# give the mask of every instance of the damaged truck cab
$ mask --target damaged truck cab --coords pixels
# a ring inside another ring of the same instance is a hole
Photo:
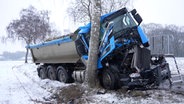
[[[100,39],[98,58],[98,63],[97,70],[99,79],[103,87],[107,89],[118,89],[124,86],[131,88],[145,88],[153,86],[157,86],[163,81],[171,77],[169,66],[165,59],[163,55],[155,55],[153,56],[148,48],[149,46],[148,38],[143,31],[140,26],[142,19],[135,9],[129,12],[125,7],[117,11],[103,15],[100,19],[101,26],[100,30]],[[66,83],[76,81],[83,82],[85,78],[85,71],[88,58],[89,44],[90,36],[91,22],[85,26],[80,27],[76,30],[73,36],[63,38],[63,39],[54,40],[42,44],[27,46],[27,48],[30,48],[32,54],[33,60],[36,64],[39,64],[38,71],[39,76],[42,78],[58,79],[59,80]]]

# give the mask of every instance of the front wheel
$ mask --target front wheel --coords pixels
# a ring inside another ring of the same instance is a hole
[[[119,88],[119,84],[118,82],[119,78],[118,80],[118,75],[114,73],[110,70],[104,70],[102,74],[102,82],[103,86],[105,89],[114,90]]]

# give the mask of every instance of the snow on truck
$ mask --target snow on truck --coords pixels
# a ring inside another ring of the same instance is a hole
[[[100,19],[101,26],[100,29],[100,39],[98,58],[97,73],[102,86],[107,89],[117,89],[123,86],[131,88],[143,88],[151,86],[157,86],[165,80],[170,79],[171,75],[168,63],[166,61],[164,55],[151,55],[149,48],[149,43],[147,38],[140,26],[142,19],[135,9],[129,12],[125,7],[120,10],[103,15]],[[67,36],[62,38],[53,40],[39,44],[26,46],[31,52],[33,61],[38,67],[37,69],[39,77],[43,79],[48,78],[52,80],[58,80],[65,83],[71,83],[75,81],[79,82],[83,82],[85,78],[85,74],[86,66],[88,58],[89,44],[90,35],[91,23],[86,25],[78,28],[71,36]]]

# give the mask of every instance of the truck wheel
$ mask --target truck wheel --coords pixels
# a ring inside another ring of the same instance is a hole
[[[56,70],[54,66],[49,65],[47,68],[47,72],[48,78],[52,80],[56,80],[57,76],[56,78]]]
[[[44,66],[40,66],[38,69],[38,76],[42,79],[46,79],[47,77],[46,72],[46,68]]]
[[[57,69],[57,76],[59,81],[61,82],[68,83],[69,81],[69,76],[66,70],[67,69],[65,69],[61,66],[60,65]]]
[[[108,70],[104,70],[103,73],[102,78],[102,82],[103,86],[105,89],[114,90],[115,88],[115,83],[116,85],[115,81],[116,82],[115,80],[115,75],[111,72],[113,71]]]

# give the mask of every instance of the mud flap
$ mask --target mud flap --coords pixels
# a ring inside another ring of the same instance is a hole
[[[161,68],[159,66],[155,68],[153,72],[153,76],[154,74],[153,78],[156,80],[154,80],[154,84],[155,86],[159,86],[160,84],[163,80],[161,76],[162,76],[161,73]]]

